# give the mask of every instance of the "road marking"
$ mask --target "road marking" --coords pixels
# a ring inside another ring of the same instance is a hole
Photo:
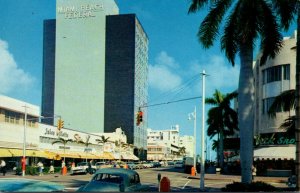
[[[191,180],[189,180],[189,181],[185,183],[185,184],[182,188],[183,190],[186,186]]]

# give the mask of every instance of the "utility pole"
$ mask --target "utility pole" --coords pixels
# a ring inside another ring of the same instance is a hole
[[[195,105],[194,116],[194,167],[195,171],[197,171],[196,168],[196,107]]]
[[[205,186],[204,186],[205,168],[205,134],[205,128],[204,124],[205,122],[205,78],[206,74],[204,69],[202,73],[202,129],[201,150],[201,169],[200,186],[200,190],[204,191]]]
[[[25,108],[24,119],[24,124],[23,139],[23,157],[21,162],[22,164],[22,174],[23,178],[25,176],[26,166],[26,138],[27,122],[27,108],[29,108],[25,103],[25,106],[22,106]]]

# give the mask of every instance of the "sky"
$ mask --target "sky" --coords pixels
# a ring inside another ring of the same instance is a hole
[[[202,96],[202,78],[201,73],[204,69],[207,74],[205,81],[205,97],[212,97],[213,92],[217,89],[224,93],[228,93],[237,89],[239,72],[239,61],[238,57],[234,68],[226,59],[224,53],[220,51],[220,47],[218,39],[210,49],[204,49],[198,41],[197,36],[197,30],[206,12],[188,14],[189,0],[176,1],[172,0],[116,0],[120,14],[135,13],[143,27],[149,39],[149,63],[148,114],[148,127],[155,130],[170,129],[172,125],[180,125],[180,135],[193,135],[194,122],[188,120],[188,114],[193,112],[195,107],[197,112],[197,140],[199,144],[202,120],[202,98],[172,103],[164,105],[150,106],[157,104],[164,103]],[[55,0],[1,0],[0,5],[2,9],[0,13],[0,94],[1,94],[41,106],[43,38],[43,19],[55,19]],[[206,112],[210,106],[206,106]],[[198,153],[200,148],[196,148]],[[286,33],[290,35],[291,31]]]

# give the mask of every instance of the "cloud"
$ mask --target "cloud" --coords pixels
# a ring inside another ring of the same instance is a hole
[[[171,57],[164,51],[163,51],[156,57],[155,62],[158,64],[162,64],[172,68],[178,68],[179,66],[179,64],[175,61],[173,57]]]
[[[196,72],[202,72],[204,69],[207,75],[206,78],[205,85],[206,91],[206,95],[210,96],[217,89],[223,93],[226,93],[231,92],[238,88],[239,72],[239,65],[235,65],[235,67],[232,67],[232,65],[228,63],[224,57],[217,55],[213,55],[209,57],[204,61],[195,61],[191,62],[189,72],[194,74]],[[202,88],[202,81],[198,84],[197,88]]]
[[[8,44],[7,42],[0,39],[0,59],[1,57],[0,64],[0,93],[4,94],[8,94],[13,92],[16,91],[25,90],[31,87],[34,82],[35,82],[35,78],[18,67],[17,64],[14,59],[13,55],[9,52],[8,48]]]
[[[182,79],[179,74],[173,71],[175,70],[173,69],[179,68],[179,64],[173,59],[175,58],[170,57],[166,52],[162,51],[158,55],[155,59],[155,64],[153,65],[149,65],[149,86],[155,89],[157,89],[161,91],[166,91],[174,88],[182,84]]]

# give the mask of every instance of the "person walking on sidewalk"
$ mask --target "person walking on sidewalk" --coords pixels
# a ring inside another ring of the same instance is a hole
[[[252,166],[252,179],[254,182],[254,178],[256,175],[257,170],[255,166],[253,164]]]
[[[42,162],[40,160],[37,165],[39,169],[39,176],[42,176],[43,175],[43,171],[44,167]]]
[[[6,173],[6,162],[3,160],[1,160],[0,167],[0,169],[3,174],[4,177]]]

